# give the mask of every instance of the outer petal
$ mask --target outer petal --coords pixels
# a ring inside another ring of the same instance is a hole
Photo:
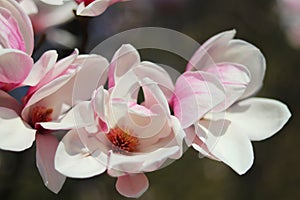
[[[287,122],[291,115],[289,110],[286,105],[276,100],[261,98],[251,98],[241,101],[229,108],[226,116],[240,131],[248,136],[250,140],[259,141],[270,137],[280,130]]]
[[[30,73],[24,82],[24,85],[34,86],[38,84],[44,77],[52,68],[55,64],[58,57],[58,55],[56,51],[52,50],[44,53],[38,61],[34,64],[32,69]]]
[[[217,119],[209,120],[200,120],[200,124],[198,125],[202,130],[206,136],[206,140],[205,143],[209,151],[208,153],[212,154],[215,157],[223,162],[228,165],[239,174],[243,174],[252,166],[254,158],[252,146],[250,141],[247,135],[242,132],[239,128],[232,124],[228,121],[221,118],[222,119],[216,120]]]
[[[80,178],[86,178],[101,174],[106,170],[106,163],[101,163],[91,155],[92,152],[87,149],[82,143],[80,139],[76,130],[72,130],[68,132],[58,146],[55,158],[55,168],[60,172],[65,175],[69,177]],[[84,134],[84,132],[80,132],[80,134]]]
[[[121,46],[114,55],[111,62],[109,70],[109,88],[113,87],[120,78],[121,77],[128,71],[140,62],[140,58],[139,54],[135,48],[131,45],[127,44]]]
[[[171,78],[167,71],[166,71],[160,66],[156,64],[149,62],[143,61],[145,62],[141,62],[134,70],[136,74],[139,79],[142,79],[146,77],[152,80],[157,83],[160,88],[164,93],[167,99],[170,100],[174,93],[174,90],[175,88]]]
[[[200,119],[202,116],[224,100],[223,86],[221,84],[215,76],[205,72],[186,72],[178,78],[175,88],[175,94],[173,102],[173,108],[175,116],[179,119],[184,129],[188,127]]]
[[[29,55],[31,55],[34,47],[34,38],[32,25],[30,19],[23,9],[21,7],[15,0],[7,0],[5,1],[0,1],[0,7],[4,7],[4,8],[8,9],[15,18],[17,20],[20,31],[24,39],[26,48],[26,53]]]
[[[73,91],[73,103],[76,104],[81,101],[91,99],[93,92],[100,86],[105,84],[107,80],[107,73],[109,64],[106,58],[103,57],[98,55],[79,55],[73,64],[76,65],[80,66],[81,69],[78,72],[76,76]]]
[[[19,116],[14,110],[8,109],[9,108],[0,107],[0,125],[1,129],[0,134],[0,148],[5,150],[18,151],[22,151],[32,146],[33,141],[35,140],[35,136],[36,130],[29,128],[29,125],[25,124]]]
[[[19,30],[18,23],[8,10],[0,7],[0,31],[1,29],[0,36],[0,43],[3,48],[10,48],[20,50],[25,52],[27,50],[26,49],[23,37]]]
[[[234,31],[229,31],[223,32],[211,38],[200,47],[193,56],[187,66],[187,70],[190,70],[194,68],[200,70],[208,66],[212,66],[217,63],[224,62],[236,63],[240,64],[244,66],[249,70],[251,77],[251,81],[244,94],[241,98],[245,98],[252,95],[259,90],[262,85],[266,67],[266,62],[264,57],[260,50],[256,47],[246,41],[233,39],[236,32]]]
[[[11,84],[6,86],[8,88],[1,88],[5,90],[10,90],[21,84],[28,75],[32,67],[33,63],[33,59],[23,52],[18,50],[8,49],[1,49],[0,52],[0,83],[4,83]]]
[[[54,158],[57,147],[59,142],[58,141],[56,137],[50,134],[37,134],[36,137],[36,161],[37,167],[47,188],[51,190],[52,192],[57,193],[60,191],[66,179],[66,177],[61,174],[57,171],[55,170],[54,165]]]
[[[211,67],[206,69],[205,71],[213,74],[216,75],[222,84],[224,88],[225,94],[225,98],[224,102],[219,105],[215,108],[214,107],[214,111],[223,111],[225,110],[240,98],[244,93],[250,81],[250,74],[248,70],[244,66],[240,65],[237,63],[218,63],[216,67]]]
[[[149,182],[147,178],[144,174],[129,174],[127,175],[118,177],[118,179],[116,183],[116,188],[119,193],[126,197],[133,198],[137,198],[141,196],[148,188],[149,186]]]
[[[204,67],[211,66],[220,61],[221,60],[216,60],[216,57],[224,54],[229,41],[233,38],[236,33],[235,29],[230,31],[226,31],[218,34],[212,37],[208,40],[202,45],[200,47],[194,54],[190,60],[187,66],[186,70],[189,71],[195,69],[200,70],[204,68]]]
[[[250,96],[256,93],[261,87],[262,86],[266,68],[266,62],[264,57],[260,50],[258,48],[247,42],[242,40],[231,40],[228,45],[226,51],[225,55],[224,53],[224,58],[220,58],[224,61],[227,62],[234,62],[239,63],[245,66],[249,70],[251,77],[251,81],[248,86],[244,94],[241,98],[245,98]]]

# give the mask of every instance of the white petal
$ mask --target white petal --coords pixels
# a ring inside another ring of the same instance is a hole
[[[160,66],[151,62],[149,62],[143,61],[145,62],[141,62],[134,70],[136,74],[139,79],[142,79],[146,77],[152,80],[157,83],[159,87],[163,92],[167,99],[168,101],[173,96],[174,90],[175,88],[171,78],[167,71],[166,71]]]
[[[102,57],[103,56],[96,55],[90,54],[92,55],[79,55],[73,64],[75,65],[79,65],[81,68],[79,72],[76,75],[73,91],[73,98],[74,104],[76,104],[81,101],[91,99],[93,93],[95,89],[96,89],[101,85],[105,85],[105,84],[107,80],[107,73],[109,64],[106,58]]]
[[[264,57],[260,50],[258,48],[247,42],[242,40],[237,40],[235,39],[230,41],[227,48],[223,58],[222,59],[223,61],[228,62],[235,62],[241,64],[246,67],[249,71],[251,76],[251,81],[248,86],[244,94],[241,98],[245,98],[250,96],[256,93],[262,86],[266,68],[266,62]]]
[[[140,58],[139,54],[136,49],[132,46],[128,44],[121,46],[114,55],[111,62],[109,72],[109,88],[114,86],[119,80],[123,75],[135,66],[140,62]]]
[[[87,6],[84,5],[84,3],[79,4],[77,8],[76,14],[82,16],[96,16],[101,14],[106,10],[109,5],[109,0],[102,0],[98,1],[98,0],[91,3]]]
[[[252,146],[250,140],[246,134],[244,134],[242,130],[237,127],[229,121],[225,119],[219,118],[221,119],[201,120],[199,126],[207,137],[205,143],[208,148],[210,154],[211,154],[229,166],[239,174],[244,174],[252,166],[254,158]]]
[[[34,143],[36,130],[33,129],[28,126],[30,125],[25,124],[17,113],[13,110],[7,108],[1,107],[0,108],[0,125],[1,129],[0,134],[0,148],[5,150],[18,151],[22,151],[32,146],[33,141]]]
[[[195,69],[200,70],[204,68],[204,67],[211,66],[220,61],[216,59],[225,53],[226,47],[229,41],[235,36],[236,32],[235,30],[230,30],[232,31],[226,31],[218,34],[214,36],[209,39],[202,45],[199,48],[194,54],[190,60],[187,66],[186,70],[189,71]]]
[[[51,130],[65,130],[75,128],[79,128],[86,127],[90,126],[94,124],[94,115],[90,102],[81,102],[74,107],[58,122],[45,122],[39,123],[43,128]]]
[[[271,99],[259,98],[250,98],[241,101],[229,108],[227,114],[227,118],[237,127],[252,140],[256,141],[263,140],[270,137],[280,130],[287,122],[291,115],[289,110],[286,105],[276,100]]]
[[[55,158],[55,168],[60,172],[65,175],[69,177],[78,178],[86,178],[101,174],[106,170],[106,163],[103,163],[93,157],[91,152],[83,145],[80,139],[76,130],[72,130],[68,132],[58,146]],[[80,132],[81,135],[85,132]]]
[[[50,134],[37,134],[36,141],[36,161],[37,167],[47,188],[49,188],[52,192],[57,193],[60,191],[66,179],[66,177],[55,170],[54,165],[54,159],[56,150],[59,142],[56,137]]]

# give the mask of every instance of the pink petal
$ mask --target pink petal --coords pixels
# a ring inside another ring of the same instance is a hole
[[[250,81],[250,74],[248,70],[243,66],[236,63],[219,63],[214,67],[210,67],[206,69],[205,70],[205,71],[213,74],[216,75],[222,84],[224,88],[225,94],[225,98],[224,102],[219,105],[215,108],[214,107],[214,111],[223,111],[225,110],[241,97],[244,93]]]
[[[179,119],[184,129],[188,127],[197,121],[206,113],[212,109],[217,105],[224,100],[224,96],[223,87],[215,76],[205,72],[186,72],[178,78],[176,83],[175,90],[175,95],[173,101],[173,108],[175,116]]]
[[[54,165],[54,158],[57,147],[59,142],[58,141],[56,137],[50,134],[37,134],[36,137],[36,161],[37,167],[44,182],[45,186],[53,192],[58,193],[61,189],[66,179],[66,177],[55,170]]]
[[[0,42],[2,46],[2,47],[15,49],[26,52],[26,49],[23,37],[19,30],[18,23],[8,10],[0,7]]]
[[[56,51],[52,50],[50,51],[46,51],[34,65],[30,73],[24,82],[25,85],[34,86],[38,84],[52,68],[55,64],[58,57],[58,55]]]
[[[13,89],[23,82],[28,75],[32,67],[33,63],[33,59],[23,52],[18,50],[8,49],[0,49],[0,86],[1,88],[1,83],[8,84],[3,88],[1,89],[5,90],[9,90]]]
[[[126,197],[131,198],[137,198],[141,196],[148,188],[149,186],[149,182],[147,178],[144,174],[129,174],[127,175],[118,177],[118,179],[116,183],[116,188],[119,193]]]

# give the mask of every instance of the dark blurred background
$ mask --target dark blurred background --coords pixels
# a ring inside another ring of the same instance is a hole
[[[272,98],[280,100],[288,105],[293,115],[285,127],[273,137],[261,142],[253,142],[255,154],[255,162],[251,169],[244,175],[240,176],[224,164],[204,158],[199,159],[197,154],[193,149],[189,149],[182,158],[169,166],[158,171],[147,174],[150,181],[150,189],[139,199],[144,200],[161,199],[165,200],[182,199],[192,200],[201,199],[300,199],[300,117],[299,113],[300,107],[299,101],[300,97],[299,89],[300,83],[300,47],[298,50],[286,37],[286,27],[282,25],[277,5],[277,1],[273,0],[178,0],[132,0],[131,2],[121,3],[112,6],[101,16],[90,19],[78,18],[60,27],[69,30],[76,38],[75,46],[79,47],[81,52],[89,52],[98,43],[115,34],[128,29],[147,26],[163,27],[179,31],[191,37],[201,43],[215,34],[225,30],[237,29],[237,38],[246,40],[260,48],[267,60],[267,69],[264,86],[257,96]],[[0,200],[33,199],[50,200],[61,199],[84,200],[99,200],[126,199],[117,193],[114,186],[116,179],[112,178],[105,174],[89,179],[81,180],[68,178],[60,194],[56,195],[47,190],[43,183],[35,165],[35,146],[28,150],[20,153],[0,151]],[[172,59],[172,55],[159,54],[150,52],[141,52],[144,59],[160,59],[171,65],[183,70],[186,63],[178,58]],[[72,48],[60,45],[50,40],[45,40],[34,53],[37,59],[45,49],[56,48],[62,57],[71,52]],[[87,27],[88,39],[85,43],[82,39],[87,37],[82,28]],[[41,33],[36,40],[42,37]]]

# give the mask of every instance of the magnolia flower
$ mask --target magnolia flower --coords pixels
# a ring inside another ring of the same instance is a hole
[[[250,141],[259,141],[270,137],[280,130],[288,120],[291,115],[286,105],[276,100],[250,97],[256,93],[262,85],[265,69],[265,59],[261,52],[254,46],[242,40],[233,39],[236,31],[228,31],[219,34],[211,38],[200,47],[191,59],[187,67],[187,70],[178,80],[175,87],[175,97],[173,103],[175,116],[180,119],[187,134],[187,143],[192,146],[201,153],[210,158],[224,162],[239,174],[243,174],[251,167],[254,158],[252,146]],[[201,108],[202,103],[207,101],[207,92],[210,92],[211,100],[214,101],[218,98],[213,87],[207,89],[207,84],[209,87],[212,75],[219,79],[223,87],[226,99],[209,111]],[[188,112],[198,107],[198,113]],[[191,89],[184,90],[185,85],[189,84]],[[188,104],[191,98],[193,104]]]
[[[161,89],[158,83],[150,78],[159,75],[160,79],[171,80],[167,73],[154,64],[147,62],[148,65],[144,65],[139,61],[139,57],[136,50],[131,45],[124,45],[116,52],[111,65],[109,76],[110,87],[108,91],[102,87],[98,88],[90,101],[80,103],[70,111],[62,121],[65,126],[75,126],[62,140],[58,147],[55,158],[55,166],[57,170],[68,177],[81,178],[91,177],[102,173],[106,171],[110,176],[117,177],[116,188],[121,194],[128,197],[140,197],[147,189],[149,184],[144,172],[154,171],[162,167],[165,162],[169,159],[178,159],[182,154],[182,141],[185,134],[181,128],[179,120],[170,114],[167,98]],[[43,128],[57,128],[57,124],[53,123],[42,123]],[[138,99],[138,94],[141,89],[144,95],[144,99],[143,103],[139,104]]]
[[[97,16],[101,14],[110,6],[118,2],[130,1],[128,0],[40,0],[43,2],[48,4],[57,5],[62,5],[67,2],[70,1],[75,1],[78,5],[76,12],[77,15],[86,16]]]
[[[43,128],[40,124],[42,122],[57,120],[69,110],[77,101],[84,100],[82,94],[90,95],[97,85],[92,85],[88,82],[83,82],[82,85],[75,87],[79,90],[73,93],[73,89],[76,79],[80,80],[87,77],[91,80],[95,79],[98,80],[105,73],[108,63],[104,58],[95,55],[85,56],[79,56],[77,51],[73,54],[61,60],[56,63],[57,55],[55,51],[48,51],[36,62],[31,72],[25,81],[30,87],[26,96],[23,101],[23,104],[18,103],[14,98],[3,92],[0,93],[1,102],[0,107],[0,126],[1,130],[0,135],[0,148],[5,150],[16,151],[21,151],[30,147],[35,139],[36,141],[36,158],[37,166],[46,186],[52,191],[56,193],[60,190],[65,180],[65,176],[57,172],[54,168],[54,155],[59,142],[53,132]],[[98,83],[102,85],[105,79],[103,79]]]
[[[13,0],[9,0],[5,1],[0,1],[0,89],[5,91],[9,91],[21,85],[24,80],[27,76],[32,68],[33,62],[32,58],[30,57],[32,53],[34,44],[32,26],[29,18],[23,9]]]

